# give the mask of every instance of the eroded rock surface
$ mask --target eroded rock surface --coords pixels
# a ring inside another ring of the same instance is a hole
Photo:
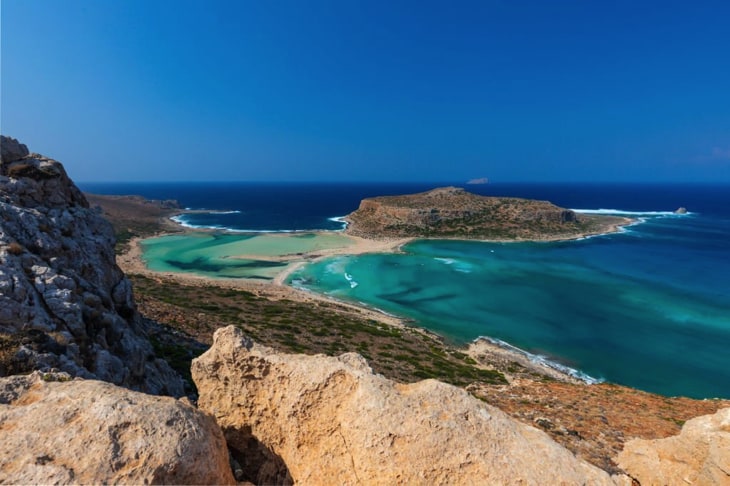
[[[163,361],[156,359],[133,301],[131,285],[115,262],[113,228],[96,210],[90,208],[84,196],[68,177],[62,165],[56,161],[31,152],[16,140],[3,136],[0,140],[2,159],[0,163],[0,359],[0,375],[56,368],[76,376],[99,379],[135,389],[157,394],[183,395],[182,379]]]
[[[183,401],[168,397],[157,397],[135,392],[96,380],[71,379],[68,374],[35,372],[31,375],[0,378],[0,484],[230,484],[234,482],[229,464],[227,448],[221,432],[213,419]]]
[[[617,458],[618,464],[631,476],[636,479],[643,485],[684,485],[688,484],[707,485],[730,485],[730,408],[725,408],[713,414],[694,418],[685,423],[679,435],[663,439],[651,440],[636,439],[628,442]]]
[[[517,422],[458,388],[433,380],[428,380],[408,385],[398,384],[372,372],[363,358],[353,352],[336,357],[281,354],[252,342],[237,328],[231,326],[217,330],[212,348],[193,362],[192,373],[200,394],[199,406],[214,416],[223,429],[229,446],[237,451],[251,480],[260,483],[293,482],[307,484],[614,484],[607,473],[578,459],[539,430]]]

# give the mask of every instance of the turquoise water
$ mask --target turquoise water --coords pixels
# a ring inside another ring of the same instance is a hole
[[[479,194],[547,200],[566,208],[618,208],[635,212],[671,210],[683,205],[695,214],[678,218],[646,213],[647,222],[632,228],[630,233],[567,243],[497,245],[451,242],[419,242],[408,246],[409,254],[354,257],[327,261],[302,269],[294,278],[308,288],[374,306],[410,318],[463,344],[480,335],[490,335],[570,365],[594,376],[664,394],[700,397],[730,397],[730,209],[730,187],[726,184],[496,184],[468,187]],[[87,191],[110,194],[140,194],[153,199],[178,199],[182,206],[201,210],[186,217],[186,225],[251,231],[336,229],[342,226],[335,218],[355,210],[363,197],[412,193],[457,183],[447,181],[439,184],[383,183],[331,184],[248,183],[112,184],[83,187]],[[150,248],[150,265],[161,271],[182,271],[216,277],[270,278],[287,265],[262,256],[243,260],[227,255],[226,236],[222,240],[196,243],[190,240],[191,249],[169,252],[162,246]],[[452,258],[452,264],[435,258]]]
[[[336,233],[323,234],[307,233],[296,233],[280,234],[258,233],[254,234],[208,233],[201,232],[182,235],[173,235],[147,239],[142,242],[143,258],[148,268],[155,271],[192,273],[217,278],[240,278],[271,279],[291,262],[297,260],[302,254],[328,249],[345,247],[351,244],[351,239]]]
[[[377,254],[331,258],[302,268],[289,277],[291,284],[328,294],[337,298],[364,303],[401,316],[413,318],[419,324],[461,344],[486,335],[549,358],[598,378],[662,394],[701,397],[730,397],[730,262],[728,250],[730,230],[696,216],[682,217],[655,217],[623,234],[609,235],[572,242],[499,244],[457,241],[416,241],[404,247],[404,254]]]

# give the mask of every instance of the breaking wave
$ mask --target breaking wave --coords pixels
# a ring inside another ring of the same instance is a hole
[[[689,211],[683,214],[672,211],[631,211],[616,209],[573,209],[571,210],[578,213],[587,214],[612,215],[634,217],[681,217],[696,214]]]
[[[583,372],[557,362],[553,361],[542,355],[533,354],[512,345],[499,339],[486,336],[480,336],[473,341],[483,340],[515,353],[522,355],[534,363],[543,365],[589,384],[595,384],[603,382],[604,380],[593,377]]]

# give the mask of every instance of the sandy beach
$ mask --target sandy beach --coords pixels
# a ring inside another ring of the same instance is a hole
[[[337,311],[395,326],[411,328],[437,338],[442,339],[428,330],[408,325],[408,321],[372,308],[342,301],[320,294],[286,285],[286,280],[293,273],[308,263],[339,255],[356,255],[370,253],[388,253],[401,251],[401,247],[416,238],[397,238],[373,239],[336,232],[350,241],[345,245],[334,248],[319,249],[303,253],[276,255],[243,254],[229,256],[233,258],[288,262],[271,280],[240,278],[215,278],[183,272],[158,272],[149,269],[144,261],[140,242],[145,238],[132,238],[126,252],[117,257],[117,262],[126,273],[143,275],[153,279],[163,277],[186,285],[199,286],[212,286],[244,290],[271,300],[285,299],[303,303],[312,302],[325,302],[336,305]],[[504,362],[516,362],[535,373],[565,382],[578,383],[583,381],[571,374],[531,359],[529,354],[481,339],[473,342],[464,350],[476,361],[491,368],[487,363]],[[623,226],[635,224],[635,219],[619,218],[615,223],[605,227],[602,233],[578,235],[568,238],[556,237],[530,241],[550,241],[573,240],[622,231]],[[165,218],[164,231],[156,236],[204,233],[210,234],[211,230],[189,229]],[[276,238],[292,237],[291,233],[267,235]],[[521,241],[517,240],[481,240],[502,243]],[[316,231],[314,235],[330,235],[334,232]]]
[[[260,296],[275,300],[286,299],[302,302],[322,301],[336,304],[348,312],[391,325],[402,326],[405,320],[384,313],[377,310],[344,302],[319,294],[295,288],[285,284],[287,277],[293,272],[307,263],[337,255],[349,255],[369,253],[395,252],[411,239],[371,240],[347,235],[353,242],[351,246],[316,251],[299,255],[270,281],[264,281],[256,279],[228,278],[212,278],[191,273],[173,272],[158,272],[148,269],[142,257],[142,249],[140,243],[144,238],[133,238],[126,252],[117,256],[117,262],[124,272],[130,274],[139,274],[152,278],[163,276],[186,285],[209,286],[246,290]],[[273,259],[280,261],[292,261],[292,256],[281,256]],[[192,233],[193,231],[185,229],[184,233]],[[164,236],[171,233],[163,233],[156,236]]]

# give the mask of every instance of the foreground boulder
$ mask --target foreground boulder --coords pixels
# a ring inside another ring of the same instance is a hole
[[[66,374],[35,372],[28,376],[0,378],[0,484],[120,484],[231,484],[233,480],[224,439],[213,419],[181,401],[168,397],[157,397],[135,392],[99,381],[72,379]]]
[[[713,414],[694,418],[685,423],[679,435],[662,439],[652,440],[635,439],[627,443],[617,459],[618,464],[631,476],[643,484],[682,485],[687,484],[730,485],[730,408],[725,408]]]
[[[216,418],[249,480],[259,483],[344,484],[611,484],[613,480],[603,471],[578,459],[539,430],[517,422],[458,388],[431,379],[410,385],[398,384],[372,372],[363,358],[353,352],[336,357],[281,354],[252,342],[231,325],[215,332],[213,347],[193,362],[192,373],[200,394],[199,406]]]
[[[75,376],[97,379],[155,394],[183,395],[183,384],[179,376],[162,360],[156,359],[142,320],[136,311],[130,283],[116,264],[114,251],[115,237],[112,227],[96,210],[91,208],[83,195],[70,179],[59,162],[28,151],[27,147],[14,139],[2,136],[0,140],[1,155],[0,164],[0,376],[56,368]]]

